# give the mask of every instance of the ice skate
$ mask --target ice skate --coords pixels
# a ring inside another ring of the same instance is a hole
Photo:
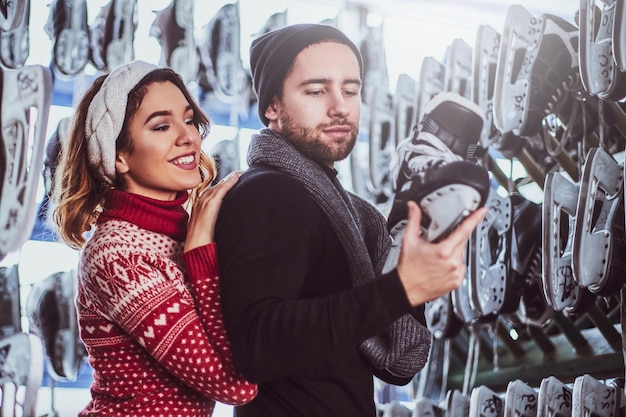
[[[623,284],[626,273],[626,261],[624,257],[626,245],[623,187],[624,183],[624,167],[605,151],[600,148],[591,148],[588,154],[583,169],[577,203],[572,250],[572,259],[573,275],[578,284],[595,294],[609,296],[617,292]]]
[[[572,417],[572,389],[554,376],[550,376],[541,380],[540,387],[539,386],[537,417]]]
[[[0,120],[2,127],[0,141],[0,199],[2,203],[0,211],[0,260],[10,252],[16,250],[30,237],[36,214],[37,189],[39,182],[45,144],[48,116],[51,100],[52,81],[49,69],[38,65],[34,65],[15,70],[0,70],[0,80],[2,91],[2,102],[0,112]],[[36,113],[36,119],[31,116]]]
[[[494,121],[497,128],[504,133],[512,131],[517,136],[531,136],[537,134],[542,127],[541,122],[544,117],[553,112],[553,108],[563,94],[568,94],[565,87],[579,77],[577,45],[578,41],[578,29],[560,17],[546,14],[536,17],[519,5],[509,7],[500,46],[494,92]]]
[[[554,311],[577,312],[583,312],[594,302],[589,291],[579,286],[573,277],[572,262],[573,251],[572,253],[574,225],[576,220],[576,208],[580,188],[578,184],[571,181],[560,172],[550,172],[546,177],[544,190],[542,237],[543,246],[542,251],[542,278],[545,297],[549,305]]]
[[[244,86],[245,77],[242,62],[240,56],[240,32],[239,7],[237,3],[223,5],[203,30],[203,35],[198,45],[200,54],[201,70],[200,82],[203,89],[209,92],[213,92],[218,100],[224,103],[231,104],[241,99],[240,94]]]
[[[504,417],[536,417],[538,396],[536,390],[522,381],[518,379],[509,382],[505,393],[504,410]]]
[[[44,368],[44,354],[41,339],[35,335],[22,332],[0,339],[0,369],[1,411],[3,416],[18,416],[29,417],[37,415],[37,397],[38,391],[41,386]]]
[[[579,49],[580,59],[580,74],[582,83],[586,91],[602,100],[618,101],[626,96],[626,73],[622,72],[618,66],[613,53],[613,40],[616,18],[616,1],[606,3],[591,1],[582,1],[579,15],[580,27]]]
[[[615,384],[606,384],[587,374],[575,378],[572,397],[572,417],[582,417],[590,415],[597,417],[616,417],[620,415],[620,408],[622,404],[623,390]]]
[[[421,397],[415,401],[415,407],[412,412],[411,417],[420,417],[424,416],[435,417],[444,417],[446,411],[438,405],[435,401],[430,398]]]
[[[6,32],[14,30],[22,24],[22,20],[24,16],[24,10],[27,6],[28,1],[3,1],[0,7],[0,31]]]
[[[30,14],[30,1],[24,1],[23,14],[19,24],[12,30],[0,32],[0,60],[5,68],[15,69],[23,67],[25,64],[30,52],[29,24]]]
[[[86,354],[84,346],[79,338],[78,326],[74,301],[76,290],[76,271],[54,273],[33,286],[27,298],[26,305],[26,314],[29,320],[31,332],[40,336],[43,341],[45,352],[49,362],[49,371],[55,380],[62,381],[75,381],[78,375],[82,361]]]
[[[62,76],[73,77],[84,69],[89,59],[89,31],[87,19],[87,7],[86,0],[55,0],[49,5],[50,9],[48,19],[44,28],[53,43],[53,61],[55,72]]]
[[[472,389],[470,400],[470,406],[469,417],[504,417],[504,409],[503,398],[486,386],[482,385],[483,386],[476,387]]]
[[[0,339],[18,333],[22,332],[21,321],[21,311],[18,264],[16,264],[10,267],[0,266]]]
[[[469,413],[470,401],[470,397],[458,390],[451,390],[447,392],[446,398],[446,402],[445,417],[468,417]]]
[[[90,29],[90,45],[89,58],[93,65],[100,70],[107,72],[118,66],[132,61],[135,57],[133,41],[137,23],[137,0],[111,0],[103,6]]]
[[[489,190],[489,180],[487,170],[470,161],[473,157],[483,125],[482,112],[478,106],[454,93],[441,93],[432,99],[421,121],[414,131],[413,135],[398,146],[398,162],[391,175],[395,178],[395,199],[389,215],[388,224],[392,234],[397,235],[404,227],[407,216],[406,202],[410,200],[417,201],[423,210],[422,231],[425,239],[434,242],[446,237],[467,216],[485,203]]]
[[[161,46],[162,61],[166,66],[170,67],[180,74],[185,82],[197,81],[199,74],[199,66],[200,59],[196,46],[194,36],[194,5],[193,1],[187,0],[173,0],[171,4],[161,11],[157,12],[155,19],[150,28],[150,35],[156,38]]]

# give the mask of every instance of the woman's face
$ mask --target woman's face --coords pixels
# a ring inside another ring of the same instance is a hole
[[[201,180],[199,165],[201,139],[198,129],[193,123],[193,109],[183,94],[175,84],[168,81],[150,84],[139,108],[129,123],[128,130],[133,151],[122,151],[117,153],[116,162],[117,175],[121,175],[127,187],[125,191],[161,200],[173,200],[178,192],[191,189],[198,185]]]

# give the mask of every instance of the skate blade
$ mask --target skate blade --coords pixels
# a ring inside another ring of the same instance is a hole
[[[51,100],[52,81],[49,69],[38,65],[34,65],[15,70],[2,70],[2,107],[1,112],[3,153],[6,157],[6,164],[0,198],[2,205],[0,212],[0,258],[12,251],[16,250],[30,237],[36,214],[36,194],[43,162],[48,116]],[[36,112],[36,120],[32,120],[32,112]]]
[[[137,24],[136,20],[137,10],[137,0],[116,0],[113,15],[108,18],[113,18],[113,37],[105,48],[107,67],[112,69],[116,67],[133,61],[135,56],[133,42],[135,32]]]
[[[458,38],[454,39],[448,50],[448,56],[446,60],[445,71],[445,91],[456,93],[467,99],[472,99],[472,90],[468,87],[472,85],[471,79],[472,77],[472,47],[464,40]]]
[[[68,77],[73,77],[84,69],[88,61],[89,55],[89,37],[87,19],[87,6],[85,0],[66,0],[72,4],[66,6],[70,12],[68,18],[70,22],[62,22],[67,25],[59,31],[54,42],[54,62],[56,69],[60,75]],[[58,0],[55,7],[62,7]],[[54,11],[51,7],[51,13]],[[50,19],[54,19],[53,15]]]
[[[436,242],[445,237],[455,229],[470,214],[477,209],[480,203],[481,199],[480,193],[475,189],[469,186],[462,184],[451,184],[438,189],[427,195],[418,202],[425,216],[430,217],[430,222],[426,227],[422,226],[423,237],[430,242]]]
[[[439,61],[432,57],[428,56],[423,59],[421,66],[418,85],[418,95],[416,120],[421,120],[426,111],[427,104],[431,101],[431,99],[439,93],[444,91],[445,73],[445,66]]]
[[[609,296],[618,290],[624,282],[623,278],[626,267],[622,256],[626,251],[624,231],[623,187],[624,179],[623,165],[618,164],[610,154],[599,148],[592,148],[588,153],[581,178],[574,230],[572,263],[574,275],[579,285],[594,293]]]

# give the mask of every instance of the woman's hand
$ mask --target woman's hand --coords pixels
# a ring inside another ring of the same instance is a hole
[[[223,199],[226,194],[238,181],[241,172],[235,171],[230,174],[215,185],[205,190],[200,197],[194,204],[188,225],[187,238],[185,242],[184,253],[193,249],[207,244],[213,242],[215,225]]]

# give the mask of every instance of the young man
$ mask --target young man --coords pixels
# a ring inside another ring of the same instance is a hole
[[[415,203],[409,203],[409,219],[397,268],[385,274],[381,273],[391,243],[384,217],[369,203],[343,189],[337,178],[334,163],[347,157],[356,142],[361,103],[362,62],[358,48],[339,30],[325,25],[299,24],[273,31],[254,40],[251,47],[251,69],[259,102],[259,116],[266,127],[253,137],[248,153],[249,168],[223,202],[216,228],[221,276],[221,294],[224,320],[236,365],[246,378],[260,384],[257,399],[235,410],[236,416],[375,416],[373,374],[390,383],[405,384],[422,368],[428,357],[431,336],[423,324],[423,304],[459,287],[464,273],[463,251],[468,236],[485,213],[482,209],[474,213],[448,239],[433,245],[419,237],[421,212]]]

